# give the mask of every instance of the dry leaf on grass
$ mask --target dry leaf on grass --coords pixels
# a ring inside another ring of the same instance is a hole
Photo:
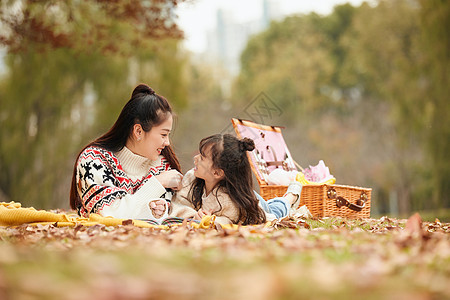
[[[422,234],[423,230],[422,229],[422,220],[419,214],[417,213],[416,213],[409,218],[408,219],[405,226],[405,230],[410,234]]]

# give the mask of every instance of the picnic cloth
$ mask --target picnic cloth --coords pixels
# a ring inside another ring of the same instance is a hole
[[[53,224],[59,227],[74,227],[78,225],[91,226],[99,224],[102,224],[106,226],[117,226],[131,223],[135,226],[145,228],[168,228],[168,225],[161,225],[151,224],[143,220],[136,220],[122,219],[110,217],[104,217],[97,214],[90,214],[89,218],[81,217],[75,214],[66,214],[58,213],[42,210],[37,210],[33,207],[23,208],[20,203],[12,201],[8,203],[4,202],[0,202],[0,226],[19,226],[25,224],[35,226],[39,224],[44,225]],[[190,225],[196,228],[210,228],[214,226],[215,215],[210,216],[204,216],[200,222],[191,222]],[[230,225],[231,228],[237,225]]]

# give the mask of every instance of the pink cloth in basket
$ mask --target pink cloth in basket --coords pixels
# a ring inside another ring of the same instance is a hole
[[[308,181],[320,183],[328,180],[334,177],[330,174],[329,168],[324,164],[323,160],[320,160],[318,164],[315,166],[309,166],[309,168],[305,168],[303,172],[303,173]]]

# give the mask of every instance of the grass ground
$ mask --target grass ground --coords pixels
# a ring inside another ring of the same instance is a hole
[[[95,226],[91,227],[61,228],[50,226],[24,226],[13,228],[0,227],[0,299],[169,299],[173,298],[192,299],[450,299],[450,227],[448,223],[424,222],[414,216],[407,220],[386,218],[363,220],[350,220],[334,218],[318,219],[285,219],[268,228],[260,226],[242,227],[237,230],[213,229],[195,229],[187,225],[166,230],[137,228],[130,225],[115,227]]]
[[[440,209],[432,210],[428,210],[418,211],[418,212],[424,221],[433,222],[436,220],[434,219],[439,219],[441,222],[450,223],[450,208],[442,208]],[[406,215],[396,216],[387,214],[387,216],[394,218],[398,217],[401,218],[406,218],[410,215]],[[374,215],[373,213],[373,217],[378,218],[380,218],[385,215]]]

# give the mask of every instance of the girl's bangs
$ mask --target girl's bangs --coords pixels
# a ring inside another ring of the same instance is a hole
[[[218,156],[219,153],[221,152],[222,148],[221,149],[222,138],[220,134],[215,134],[217,135],[210,136],[205,138],[200,141],[199,146],[199,151],[202,156],[205,156],[205,152],[209,147],[210,151],[210,154],[213,159]]]
[[[205,156],[205,151],[207,147],[214,145],[214,141],[211,137],[207,137],[209,138],[202,139],[199,146],[199,151],[202,156]]]

